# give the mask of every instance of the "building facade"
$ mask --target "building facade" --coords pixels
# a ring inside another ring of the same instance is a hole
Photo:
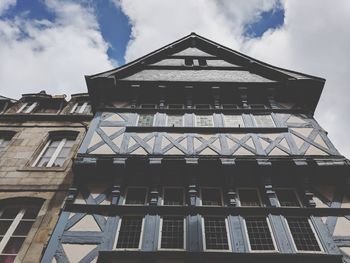
[[[0,262],[6,263],[17,262],[40,262],[42,252],[56,224],[61,207],[67,194],[72,181],[72,158],[75,154],[81,141],[84,137],[87,127],[92,118],[89,103],[89,98],[87,94],[79,94],[73,95],[70,101],[65,100],[65,96],[52,96],[41,92],[36,94],[24,94],[21,99],[17,101],[4,97],[0,97],[0,213]],[[85,110],[76,109],[80,105],[85,105]]]
[[[93,119],[73,163],[74,179],[56,226],[42,258],[42,262],[278,262],[350,262],[349,161],[336,150],[324,130],[313,117],[325,80],[320,78],[276,67],[259,61],[192,33],[181,39],[119,68],[85,77],[94,113]]]

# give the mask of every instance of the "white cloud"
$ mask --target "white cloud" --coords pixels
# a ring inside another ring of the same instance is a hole
[[[29,19],[24,13],[13,19],[0,20],[0,81],[0,94],[10,97],[18,98],[23,93],[37,92],[43,90],[54,94],[86,92],[86,87],[83,75],[91,74],[112,68],[112,64],[107,55],[108,45],[103,39],[93,10],[73,2],[65,1],[48,0],[44,3],[50,12],[54,13],[55,21]]]
[[[132,38],[128,46],[125,58],[129,61],[156,49],[193,31],[215,41],[246,53],[252,56],[275,65],[292,69],[326,78],[327,80],[316,114],[316,118],[325,129],[329,131],[330,137],[341,153],[350,156],[350,145],[347,134],[350,127],[350,120],[347,115],[350,110],[349,90],[350,76],[348,72],[350,67],[350,18],[350,1],[346,0],[335,1],[331,0],[320,1],[316,0],[300,1],[286,0],[282,2],[285,13],[284,25],[278,29],[268,31],[260,38],[252,40],[246,39],[243,35],[244,26],[259,19],[261,12],[271,10],[279,6],[279,2],[271,0],[262,1],[256,0],[247,1],[233,0],[220,1],[188,0],[149,0],[146,5],[144,0],[113,0],[118,3],[129,18],[132,26]]]
[[[10,7],[15,5],[16,4],[16,0],[1,0],[0,3],[0,15],[2,14],[10,8]]]

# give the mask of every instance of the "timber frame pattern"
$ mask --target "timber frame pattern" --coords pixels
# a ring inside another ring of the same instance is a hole
[[[189,262],[195,260],[224,262],[236,260],[250,262],[350,262],[350,230],[349,161],[337,151],[322,128],[313,117],[325,80],[304,74],[272,66],[239,53],[193,33],[181,39],[117,69],[86,77],[87,86],[95,115],[74,161],[74,184],[71,188],[52,237],[43,255],[42,262],[111,262],[128,260],[132,257],[133,262],[157,262],[163,260],[174,260],[178,262]],[[184,250],[162,250],[158,248],[161,219],[164,215],[184,216],[186,224],[186,245]],[[244,217],[266,217],[271,227],[271,233],[276,243],[276,251],[264,251],[252,252],[249,247],[249,239],[245,231]],[[221,216],[227,220],[229,240],[231,251],[204,251],[203,216]],[[297,251],[285,218],[292,217],[308,217],[323,251],[315,253]],[[120,250],[114,248],[120,220],[126,215],[138,215],[143,217],[143,221],[140,248]],[[162,205],[162,193],[165,186],[175,186],[185,189],[186,205],[180,206]],[[259,207],[240,207],[237,189],[242,187],[258,188],[263,204]],[[223,206],[201,206],[201,187],[219,187],[223,197]],[[281,207],[275,190],[284,187],[296,189],[302,207]],[[125,205],[126,191],[130,186],[145,187],[148,192],[145,205]],[[245,127],[227,127],[223,119],[224,115],[240,115]],[[212,116],[213,127],[197,127],[196,115]],[[256,115],[270,115],[274,125],[269,127],[259,126],[254,119]],[[182,116],[183,125],[179,127],[167,126],[167,117],[171,115]],[[139,115],[150,115],[154,125],[138,126]],[[229,110],[222,105],[229,103],[240,105]],[[201,109],[195,104],[211,104],[207,109]],[[169,107],[171,103],[184,106],[176,109]],[[252,104],[264,104],[264,108],[254,108]],[[154,108],[142,108],[146,105],[155,104]]]

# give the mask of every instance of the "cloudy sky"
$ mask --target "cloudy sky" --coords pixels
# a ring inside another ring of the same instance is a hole
[[[310,0],[306,1],[288,0],[126,0],[0,0],[0,94],[18,99],[22,93],[37,92],[43,89],[52,94],[69,94],[86,91],[84,76],[113,68],[147,53],[192,32],[195,32],[222,44],[274,65],[326,78],[327,80],[316,114],[317,120],[328,132],[335,145],[343,154],[350,158],[350,143],[346,136],[350,128],[350,84],[350,0]]]

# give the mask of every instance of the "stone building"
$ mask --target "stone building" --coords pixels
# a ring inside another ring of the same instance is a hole
[[[252,58],[195,34],[191,34],[123,66],[109,71],[85,77],[94,117],[73,162],[74,178],[54,231],[43,255],[42,262],[285,262],[350,262],[350,255],[349,161],[337,151],[327,136],[327,132],[318,124],[313,115],[325,83],[324,79],[270,65]],[[54,180],[48,171],[43,180]],[[27,186],[33,181],[20,177]]]
[[[40,262],[42,252],[56,223],[62,205],[72,181],[72,159],[87,129],[88,124],[92,118],[91,109],[88,94],[73,94],[69,102],[63,96],[50,96],[43,91],[36,94],[25,94],[17,101],[0,96],[0,263],[21,262],[29,262],[33,263]]]

